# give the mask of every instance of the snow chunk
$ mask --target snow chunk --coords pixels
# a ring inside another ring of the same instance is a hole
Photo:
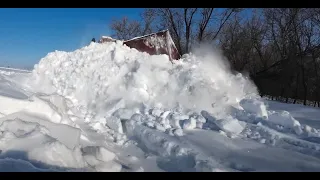
[[[30,114],[22,113],[15,113],[0,119],[1,124],[0,128],[5,128],[6,131],[15,132],[15,131],[19,131],[19,128],[24,128],[24,132],[25,131],[28,132],[25,128],[31,128],[36,126],[43,127],[42,129],[46,129],[44,130],[41,131],[43,132],[58,140],[69,148],[72,149],[79,145],[80,137],[81,133],[80,129],[76,128],[66,125],[62,124],[58,124],[47,121],[35,116],[31,116]],[[19,121],[17,120],[14,121],[10,119],[24,119],[22,120]],[[65,135],[68,134],[68,136]]]
[[[47,142],[40,147],[32,149],[28,154],[29,158],[43,163],[62,167],[73,168],[81,168],[85,167],[85,164],[79,148],[77,148],[72,151],[65,146],[59,142]]]
[[[151,114],[156,117],[160,117],[163,112],[162,110],[158,109],[153,109]]]
[[[197,123],[196,119],[192,118],[189,119],[184,121],[183,122],[183,129],[190,129],[188,130],[192,129],[195,129],[197,127]]]
[[[261,138],[260,143],[265,144],[266,143],[266,139],[262,139]]]
[[[130,109],[126,109],[122,108],[117,110],[112,114],[112,115],[118,118],[123,119],[130,119],[133,114],[135,113],[134,110]]]
[[[157,123],[155,123],[155,128],[160,131],[165,132],[166,130],[166,128],[161,125]]]
[[[137,122],[142,122],[144,118],[144,116],[140,114],[136,113],[137,114],[133,114],[130,119]]]
[[[298,121],[292,117],[288,111],[281,111],[279,112],[270,112],[269,116],[268,121],[273,122],[273,123],[281,125],[288,128],[292,128],[297,127],[296,130],[299,131],[300,131],[298,127],[300,127],[301,126],[299,122],[300,121]]]
[[[122,167],[121,165],[115,162],[111,161],[112,162],[107,162],[101,163],[95,166],[95,169],[99,172],[120,172]]]
[[[203,128],[203,123],[201,122],[196,122],[196,128],[201,129]]]
[[[107,117],[105,118],[106,122],[106,126],[107,126],[113,130],[114,130],[119,133],[124,133],[123,130],[121,120],[119,118],[112,116],[111,117]]]
[[[175,129],[174,131],[173,129],[173,134],[176,136],[183,136],[183,130],[181,129]]]
[[[264,102],[261,101],[256,99],[244,99],[240,101],[240,103],[241,107],[246,111],[250,113],[256,114],[258,117],[262,117],[262,118],[266,119],[268,118],[268,114]]]
[[[160,117],[164,119],[168,118],[166,117],[172,112],[170,111],[166,111],[162,113]]]
[[[100,163],[102,162],[100,161],[93,155],[88,154],[90,155],[85,155],[83,156],[85,161],[91,166],[95,166],[99,164]]]
[[[94,156],[96,159],[104,162],[108,162],[113,160],[116,156],[113,152],[110,151],[103,147],[93,146],[87,146],[81,149],[81,150],[84,155],[87,156],[88,159],[95,164],[95,163],[92,158],[92,157],[89,156],[90,155]]]
[[[97,155],[97,159],[101,160],[105,162],[112,161],[116,156],[114,153],[102,147],[100,147],[98,152],[99,152]]]
[[[198,114],[198,113],[194,113],[190,115],[189,118],[193,118],[196,119],[197,122],[206,123],[206,119],[201,115]]]
[[[241,133],[244,129],[244,127],[240,124],[238,120],[233,118],[233,117],[230,116],[225,119],[222,119],[215,121],[215,124],[224,131],[228,133],[234,134],[236,135]]]

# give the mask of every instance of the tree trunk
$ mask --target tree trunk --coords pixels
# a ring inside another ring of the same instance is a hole
[[[283,97],[284,95],[285,90],[285,86],[282,86],[280,94],[280,97]]]

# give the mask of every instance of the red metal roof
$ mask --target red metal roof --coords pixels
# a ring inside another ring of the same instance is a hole
[[[153,55],[166,54],[168,55],[170,60],[177,60],[181,57],[172,39],[168,30],[164,30],[159,32],[146,35],[140,37],[136,37],[132,39],[123,42],[123,44],[127,45],[129,47],[137,49],[138,51],[150,53],[148,54]],[[99,42],[103,43],[104,42],[116,41],[114,39],[107,37],[109,38],[102,38]]]

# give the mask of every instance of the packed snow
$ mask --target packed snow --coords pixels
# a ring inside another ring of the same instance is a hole
[[[73,52],[54,51],[42,58],[32,72],[0,68],[0,171],[105,171],[109,172],[176,171],[207,171],[211,172],[234,171],[320,171],[320,132],[319,109],[297,105],[291,105],[265,100],[258,96],[257,89],[250,79],[242,74],[232,72],[223,57],[216,51],[201,49],[185,55],[180,60],[171,62],[167,55],[149,55],[123,45],[121,41],[102,43],[94,43]]]

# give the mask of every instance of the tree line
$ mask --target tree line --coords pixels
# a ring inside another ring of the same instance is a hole
[[[293,98],[292,103],[296,103],[301,100],[305,106],[308,102],[312,101],[314,106],[320,106],[320,8],[261,8],[257,9],[250,8],[147,8],[141,14],[141,18],[138,20],[123,17],[114,20],[109,24],[115,38],[127,40],[134,37],[156,32],[160,30],[168,29],[181,55],[189,52],[200,44],[204,43],[219,47],[230,63],[233,70],[241,72],[247,72],[258,87],[261,96],[280,97],[286,102]]]

